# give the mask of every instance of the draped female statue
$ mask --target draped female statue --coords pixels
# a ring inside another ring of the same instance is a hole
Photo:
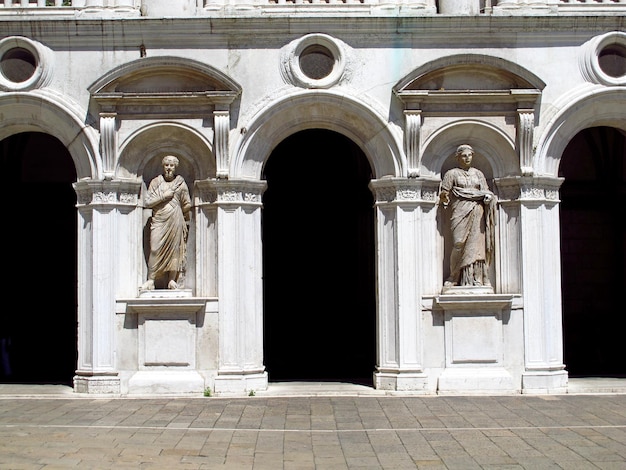
[[[440,201],[449,214],[452,243],[452,250],[450,258],[450,274],[443,286],[491,286],[488,269],[494,251],[496,198],[489,189],[484,175],[481,171],[471,166],[474,154],[472,147],[468,145],[459,145],[455,155],[459,167],[451,169],[445,173],[441,186]]]

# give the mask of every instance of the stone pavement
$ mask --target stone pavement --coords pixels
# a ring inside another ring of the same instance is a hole
[[[301,384],[299,388],[274,388],[268,393],[250,397],[96,397],[73,394],[69,388],[0,386],[0,468],[13,470],[46,468],[109,469],[359,469],[626,469],[626,393],[592,394],[489,396],[429,396],[389,395],[357,388],[325,387],[319,384]]]

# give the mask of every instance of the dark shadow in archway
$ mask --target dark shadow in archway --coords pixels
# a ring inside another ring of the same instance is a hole
[[[4,360],[0,366],[0,383],[40,383],[71,384],[77,362],[76,256],[77,248],[76,196],[72,184],[76,179],[75,167],[67,150],[59,140],[47,134],[30,132],[13,135],[0,142],[0,159],[5,176],[4,233],[5,262],[1,280],[7,297],[0,319],[0,335],[4,349]]]
[[[561,230],[564,360],[570,376],[626,376],[623,340],[626,323],[622,298],[626,288],[626,231],[624,225],[626,214],[626,137],[619,130],[607,127],[594,127],[582,131],[575,136],[564,151],[559,174],[565,178],[561,191],[560,221]]]
[[[331,131],[314,129],[297,133],[284,140],[272,153],[263,172],[269,186],[263,198],[264,322],[264,355],[270,381],[299,380],[322,380],[372,384],[376,350],[373,198],[368,186],[372,170],[362,151],[350,139]]]

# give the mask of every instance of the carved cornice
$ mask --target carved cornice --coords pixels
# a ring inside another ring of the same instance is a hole
[[[517,201],[523,202],[546,203],[555,204],[559,202],[559,190],[564,178],[546,177],[528,177],[508,177],[495,179],[495,183],[498,190],[499,202],[503,203]]]
[[[86,207],[105,206],[109,209],[114,206],[133,207],[137,206],[140,199],[141,182],[114,180],[107,180],[103,181],[97,180],[80,180],[73,185],[77,195],[77,208]]]
[[[194,197],[196,206],[217,205],[236,205],[261,206],[262,202],[262,195],[266,188],[267,184],[265,181],[211,179],[207,180],[196,181],[195,186]]]
[[[412,203],[421,204],[425,203],[435,205],[437,200],[440,181],[439,179],[423,178],[413,178],[409,179],[401,178],[387,178],[389,179],[372,180],[369,185],[375,197],[376,204],[395,203]]]

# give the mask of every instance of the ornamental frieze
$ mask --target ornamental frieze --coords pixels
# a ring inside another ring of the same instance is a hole
[[[424,202],[435,203],[438,194],[439,180],[422,178],[415,178],[408,179],[394,178],[387,180],[374,180],[370,183],[370,187],[375,195],[376,201],[380,203],[403,202]]]
[[[262,194],[266,187],[266,181],[242,181],[219,179],[210,180],[195,181],[195,202],[197,206],[201,205],[219,203],[262,204]]]
[[[94,205],[112,205],[137,206],[139,202],[139,196],[141,187],[141,183],[124,181],[104,181],[82,180],[74,184],[77,197],[77,203],[79,206]]]
[[[500,201],[542,201],[559,202],[559,189],[562,182],[562,178],[543,177],[508,177],[504,178],[496,179]]]

